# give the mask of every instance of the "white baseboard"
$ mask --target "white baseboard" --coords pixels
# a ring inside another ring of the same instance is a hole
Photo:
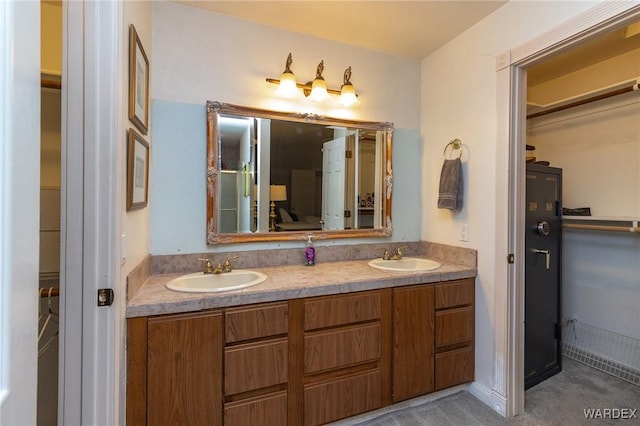
[[[479,400],[505,418],[506,408],[506,398],[502,395],[494,391],[490,388],[476,381],[467,386],[467,391]]]

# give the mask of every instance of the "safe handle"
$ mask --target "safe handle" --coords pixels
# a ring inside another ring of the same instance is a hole
[[[550,250],[534,249],[532,250],[534,253],[543,254],[545,255],[545,259],[546,269],[549,270],[550,268]]]

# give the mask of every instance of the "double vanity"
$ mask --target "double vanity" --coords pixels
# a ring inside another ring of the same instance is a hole
[[[268,242],[273,246],[283,241],[299,248],[181,255],[150,256],[129,275],[127,282],[127,425],[321,425],[474,380],[474,309],[476,250],[422,242],[395,244],[321,244],[316,247],[316,266],[304,267],[304,241],[383,238],[392,236],[392,124],[335,119],[313,115],[262,110],[207,101],[206,240],[209,245]],[[303,233],[292,229],[312,229]]]
[[[237,259],[238,269],[219,276],[247,273],[258,275],[262,281],[237,290],[212,292],[170,290],[166,285],[188,274],[206,281],[207,274],[162,273],[162,267],[151,268],[151,274],[130,299],[127,308],[127,424],[138,425],[174,424],[253,425],[319,425],[355,415],[474,380],[474,278],[476,274],[475,250],[423,243],[410,243],[408,256],[398,260],[372,260],[367,249],[338,247],[318,247],[321,261],[312,268],[296,263],[294,250],[282,250],[282,264],[275,266],[267,253],[253,261]],[[330,260],[332,251],[348,250],[335,256],[354,260]]]

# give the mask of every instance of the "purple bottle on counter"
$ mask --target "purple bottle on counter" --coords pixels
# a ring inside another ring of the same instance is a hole
[[[305,266],[314,266],[315,264],[315,247],[313,246],[312,237],[313,236],[309,235],[308,238],[307,244],[305,248]]]

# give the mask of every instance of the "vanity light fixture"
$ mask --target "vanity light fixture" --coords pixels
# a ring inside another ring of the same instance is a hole
[[[327,100],[329,94],[340,96],[340,102],[345,106],[351,106],[359,104],[358,98],[354,86],[350,81],[351,75],[351,65],[345,70],[344,75],[343,84],[339,90],[328,88],[322,74],[324,70],[324,61],[322,60],[317,66],[315,79],[304,84],[297,83],[293,71],[291,70],[292,58],[292,54],[289,52],[286,62],[285,69],[282,74],[280,79],[265,78],[267,82],[278,85],[277,91],[281,96],[288,97],[293,97],[297,94],[297,89],[302,89],[305,96],[315,101]]]
[[[297,86],[295,77],[290,67],[292,63],[292,56],[290,52],[286,61],[285,69],[283,72],[279,81],[278,93],[285,97],[294,97],[297,93]]]
[[[351,65],[344,71],[344,81],[341,87],[340,95],[340,99],[341,103],[345,106],[351,106],[359,103],[354,87],[350,81],[351,75]]]
[[[309,96],[311,100],[318,101],[323,101],[328,97],[326,81],[324,79],[322,75],[324,68],[324,62],[325,61],[321,60],[317,67],[316,76],[312,83],[311,92]]]

